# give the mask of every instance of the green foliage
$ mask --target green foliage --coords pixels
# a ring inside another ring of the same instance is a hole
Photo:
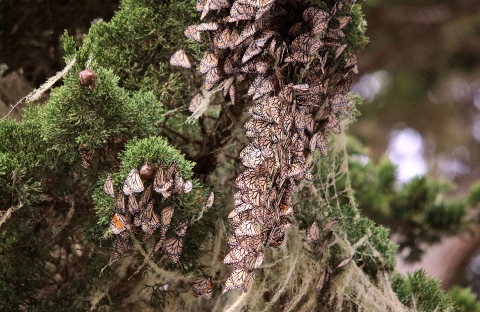
[[[435,279],[427,276],[424,270],[417,270],[404,277],[399,274],[394,274],[392,277],[392,286],[399,299],[404,305],[417,311],[423,311],[427,312],[436,311],[456,311],[455,305],[439,287],[439,282]]]
[[[480,302],[478,302],[475,294],[473,294],[469,288],[462,288],[458,286],[453,286],[448,293],[449,296],[454,303],[457,307],[457,312],[480,312]]]
[[[349,163],[352,187],[356,192],[356,199],[361,210],[371,219],[390,228],[392,233],[399,234],[399,252],[407,248],[408,254],[404,260],[411,261],[418,261],[423,253],[425,244],[429,245],[439,242],[441,237],[453,235],[464,229],[468,229],[469,223],[464,221],[470,203],[465,200],[450,200],[446,198],[452,186],[442,181],[430,179],[426,177],[416,177],[404,185],[396,185],[396,168],[387,157],[383,157],[377,165],[371,161],[363,162],[361,149],[357,142],[350,142],[350,149],[354,154]],[[472,188],[472,199],[475,195],[475,188]]]

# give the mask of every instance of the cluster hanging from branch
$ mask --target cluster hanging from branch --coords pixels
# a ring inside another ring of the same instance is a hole
[[[174,229],[175,237],[165,239],[174,211],[172,206],[162,207],[160,216],[156,213],[155,205],[160,206],[163,201],[171,196],[189,193],[192,189],[192,182],[184,180],[180,173],[175,160],[166,171],[160,161],[152,183],[145,188],[142,177],[147,181],[152,181],[154,169],[147,165],[148,169],[142,167],[140,175],[136,167],[131,170],[116,197],[111,176],[107,175],[104,185],[104,192],[111,197],[117,199],[116,209],[111,222],[110,229],[116,236],[111,260],[118,260],[129,247],[129,235],[137,233],[136,229],[140,228],[144,232],[143,243],[152,236],[156,229],[160,228],[161,234],[152,253],[151,258],[162,248],[172,263],[178,262],[182,252],[183,242],[189,222],[185,221]],[[151,190],[162,195],[162,199],[156,201]],[[136,194],[142,193],[141,199],[137,201]],[[125,206],[125,196],[128,196],[128,204]]]
[[[307,160],[317,147],[323,156],[327,156],[328,148],[327,130],[339,134],[340,126],[337,114],[347,114],[348,102],[346,95],[352,84],[351,74],[357,72],[355,55],[345,55],[346,45],[342,29],[353,19],[343,10],[346,0],[338,1],[330,6],[324,2],[323,10],[305,0],[271,0],[267,1],[237,0],[231,5],[225,0],[197,0],[197,10],[202,12],[201,19],[209,16],[208,22],[190,26],[185,30],[186,37],[201,42],[201,34],[206,32],[211,46],[200,61],[200,73],[206,74],[204,88],[208,92],[218,85],[234,105],[245,95],[252,96],[254,103],[248,112],[251,118],[245,125],[246,135],[254,140],[240,152],[240,158],[246,169],[235,181],[239,190],[234,196],[235,208],[228,217],[234,232],[227,242],[232,249],[223,260],[225,264],[234,266],[234,270],[226,282],[225,292],[231,289],[240,288],[246,291],[255,273],[263,261],[265,247],[279,247],[284,240],[285,232],[292,224],[291,218],[294,214],[292,199],[298,182],[313,179]],[[186,67],[191,63],[181,49],[172,57],[171,65]],[[198,93],[193,99],[189,109],[194,112],[204,98]],[[207,14],[215,10],[217,14]]]

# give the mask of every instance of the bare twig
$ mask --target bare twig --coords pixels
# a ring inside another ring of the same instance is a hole
[[[51,77],[43,84],[37,89],[34,90],[26,96],[19,100],[16,104],[12,106],[11,110],[1,119],[7,118],[15,109],[19,105],[23,102],[27,103],[32,102],[40,98],[43,93],[49,89],[60,79],[73,67],[76,62],[76,57],[74,57],[70,63],[61,71],[56,74],[55,76]]]
[[[12,213],[17,210],[23,207],[23,203],[18,204],[20,205],[10,207],[2,216],[0,220],[0,227],[2,226],[4,222],[10,218]]]

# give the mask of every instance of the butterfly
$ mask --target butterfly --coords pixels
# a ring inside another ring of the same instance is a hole
[[[184,50],[178,50],[178,51],[174,53],[170,59],[170,64],[173,66],[177,66],[187,68],[191,68],[191,64],[187,56],[186,55]]]
[[[310,149],[313,153],[317,147],[318,148],[319,148],[322,155],[323,157],[327,156],[328,152],[328,140],[324,131],[320,130],[313,135],[310,141]]]
[[[212,191],[209,196],[208,201],[207,199],[207,203],[205,207],[207,209],[211,208],[214,202],[214,192]]]
[[[225,265],[234,265],[241,261],[245,257],[249,254],[249,250],[245,249],[240,246],[235,246],[225,257],[223,261]]]
[[[334,60],[338,59],[338,58],[346,48],[347,46],[347,44],[343,44],[339,46],[335,52]]]
[[[178,236],[179,237],[183,238],[186,234],[187,226],[188,228],[189,221],[184,221],[186,222],[181,223],[174,231]]]
[[[264,159],[260,149],[256,148],[253,144],[249,144],[241,151],[240,156],[243,165],[250,168],[254,168],[261,164]]]
[[[138,204],[140,209],[145,209],[150,201],[152,192],[152,187],[151,185],[147,187],[141,198],[139,203]]]
[[[161,222],[159,217],[155,211],[154,208],[154,202],[152,199],[148,204],[146,209],[142,211],[141,219],[142,223],[141,227],[144,232],[148,233],[151,229],[155,229],[161,226]]]
[[[192,283],[192,288],[194,296],[197,297],[201,296],[206,299],[211,299],[212,297],[213,288],[212,283],[212,278],[209,276],[202,276],[202,277],[194,279]]]
[[[254,221],[249,220],[244,222],[239,225],[235,231],[235,235],[240,236],[252,236],[259,235],[261,231],[261,229],[260,224]]]
[[[123,231],[123,232],[116,236],[116,238],[114,242],[114,249],[112,253],[111,260],[112,261],[118,260],[126,251],[128,248],[129,235],[127,231]]]
[[[158,165],[157,171],[155,176],[153,184],[153,188],[155,192],[160,193],[165,196],[164,194],[169,190],[172,185],[172,181],[166,181],[165,174],[162,162],[159,162]]]
[[[165,241],[164,247],[165,245],[164,251],[165,253],[173,264],[177,264],[179,260],[182,252],[183,244],[183,240],[182,236],[177,238],[171,238]]]
[[[200,33],[197,29],[197,25],[190,25],[185,29],[184,34],[187,38],[194,40],[198,42],[201,42],[201,37]]]
[[[306,241],[309,244],[314,244],[319,243],[321,238],[320,235],[320,230],[316,221],[314,221],[310,227],[307,232]]]
[[[81,155],[82,161],[82,167],[86,169],[91,165],[93,158],[94,152],[96,151],[88,149],[88,147],[84,144],[80,144],[79,149]]]
[[[202,94],[198,93],[192,99],[189,106],[188,110],[193,113],[195,112],[202,102],[203,101],[203,97]]]
[[[217,67],[210,69],[206,75],[205,80],[204,86],[207,91],[211,90],[222,78],[220,75],[220,73]]]
[[[171,206],[167,206],[162,209],[161,216],[161,227],[163,232],[166,232],[169,226],[174,212],[174,208]]]
[[[245,63],[263,51],[263,47],[259,46],[255,41],[252,41],[248,46],[244,53],[244,54],[241,61],[243,62],[241,63]]]
[[[111,221],[110,226],[110,230],[115,234],[119,234],[124,231],[126,230],[126,220],[125,216],[118,213],[115,213]]]
[[[188,180],[183,183],[183,188],[182,190],[183,194],[186,194],[192,191],[193,187],[192,181]]]
[[[203,56],[203,57],[200,62],[200,67],[199,71],[202,75],[206,73],[211,69],[218,66],[218,59],[212,51],[206,51]]]
[[[104,183],[104,187],[103,189],[105,194],[109,195],[110,197],[115,198],[114,190],[113,185],[112,179],[109,173],[108,175],[107,173],[106,178]]]
[[[123,193],[126,195],[130,195],[134,193],[139,193],[143,191],[144,187],[138,171],[136,168],[132,168],[132,169],[128,175],[123,185]]]
[[[274,227],[272,230],[268,243],[268,245],[272,247],[277,248],[281,245],[285,237],[285,232],[279,227]]]
[[[344,114],[344,115],[348,113],[348,100],[345,95],[336,93],[338,94],[334,94],[330,99],[329,97],[329,102],[334,113],[339,113]]]
[[[323,287],[325,282],[328,281],[329,277],[329,269],[327,268],[325,268],[321,273],[318,281],[316,287],[316,292],[321,292],[321,291]]]
[[[132,215],[136,215],[140,213],[141,211],[141,207],[138,203],[135,196],[133,194],[128,197],[128,210]]]
[[[311,21],[312,30],[311,31],[312,34],[317,34],[326,30],[328,25],[328,21],[330,17],[330,15],[326,12],[321,10],[317,10],[317,12],[312,16]]]
[[[214,22],[210,22],[208,23],[202,23],[197,26],[197,30],[200,31],[214,31],[218,29],[218,24]],[[212,9],[211,6],[210,9]]]
[[[239,45],[248,38],[254,35],[257,29],[257,27],[256,23],[251,23],[243,28],[242,32],[239,35],[235,43],[235,47]]]
[[[126,210],[125,209],[125,198],[124,194],[121,189],[120,189],[118,193],[117,198],[116,208],[120,213],[125,214]]]
[[[235,268],[228,278],[225,283],[225,289],[223,290],[223,294],[229,290],[237,288],[241,288],[244,292],[246,292],[253,278],[255,272],[247,270],[243,268]]]

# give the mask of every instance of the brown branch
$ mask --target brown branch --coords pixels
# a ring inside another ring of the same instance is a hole
[[[10,218],[12,213],[19,209],[23,207],[23,203],[18,204],[20,205],[10,207],[3,215],[0,220],[0,227],[2,226],[4,222]]]

